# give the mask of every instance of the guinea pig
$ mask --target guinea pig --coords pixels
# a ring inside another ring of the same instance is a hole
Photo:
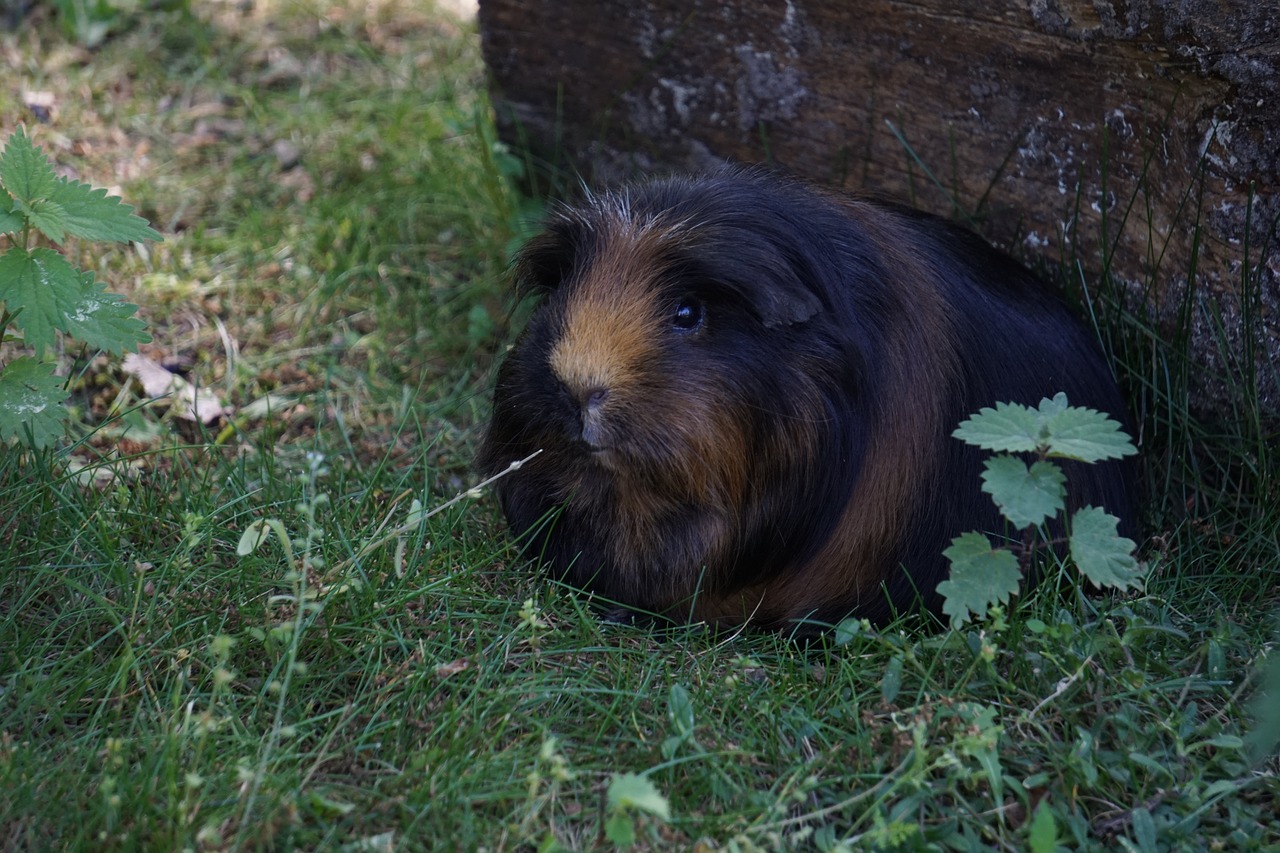
[[[936,585],[949,571],[942,552],[959,532],[1005,530],[993,502],[979,487],[985,453],[950,436],[961,419],[999,401],[1034,405],[1062,390],[1071,402],[1125,419],[1125,405],[1093,333],[1025,267],[952,222],[885,201],[838,195],[759,170],[729,169],[699,177],[662,179],[597,194],[553,212],[543,232],[524,247],[513,268],[518,293],[541,299],[497,373],[492,418],[477,461],[492,475],[536,451],[542,452],[494,485],[512,532],[557,577],[628,609],[684,621],[810,633],[852,614],[877,622],[914,606],[939,607]],[[1128,465],[1067,466],[1069,502],[1103,506],[1132,528]]]

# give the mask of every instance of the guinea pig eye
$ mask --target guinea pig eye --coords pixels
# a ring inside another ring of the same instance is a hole
[[[683,331],[693,331],[702,325],[704,317],[704,307],[702,302],[692,297],[686,297],[677,302],[671,316],[671,321],[673,328]]]

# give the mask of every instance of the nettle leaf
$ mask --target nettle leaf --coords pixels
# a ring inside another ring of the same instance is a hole
[[[108,196],[106,189],[95,189],[88,185],[61,178],[56,181],[49,199],[58,204],[65,213],[65,231],[74,236],[91,240],[105,240],[121,242],[138,242],[160,240],[162,235],[149,227],[147,221],[133,213],[134,208],[115,196]]]
[[[16,233],[26,226],[26,218],[16,211],[16,200],[4,189],[0,187],[0,234]]]
[[[54,343],[54,329],[61,328],[68,308],[76,305],[80,300],[82,288],[80,273],[59,254],[49,249],[40,248],[30,251],[14,246],[0,256],[0,298],[11,312],[17,313],[12,323],[23,330],[25,343],[39,354]]]
[[[1005,517],[1019,529],[1040,524],[1063,509],[1066,477],[1056,464],[1039,460],[1029,467],[1021,460],[1012,456],[1000,455],[987,459],[982,477],[984,491],[991,496]]]
[[[39,448],[51,446],[63,433],[63,423],[67,416],[67,410],[61,405],[68,395],[63,387],[63,379],[53,374],[54,365],[28,357],[21,357],[0,368],[0,439],[6,442],[17,439]]]
[[[53,242],[61,242],[65,238],[66,216],[65,212],[60,205],[47,199],[39,199],[29,202],[20,199],[16,202],[19,209],[31,225]]]
[[[146,324],[134,315],[139,308],[117,294],[106,292],[104,284],[97,282],[92,272],[81,272],[79,300],[66,306],[60,328],[94,349],[99,349],[118,355],[128,351],[136,351],[139,344],[149,342],[152,338],[145,332]]]
[[[632,773],[614,775],[607,791],[607,801],[610,810],[614,812],[637,811],[646,813],[666,821],[670,819],[669,803],[652,782],[646,777]]]
[[[861,633],[863,629],[863,620],[855,618],[849,617],[838,623],[835,628],[835,641],[837,645],[846,645]]]
[[[1090,463],[1110,459],[1117,459],[1137,452],[1129,436],[1123,432],[1120,424],[1105,413],[1083,407],[1071,407],[1049,418],[1045,424],[1049,433],[1048,456],[1068,458]]]
[[[1009,550],[994,550],[986,536],[976,532],[969,532],[953,539],[950,547],[942,553],[951,564],[950,577],[938,585],[937,592],[944,597],[943,611],[951,618],[953,626],[963,625],[973,615],[983,616],[994,604],[1003,604],[1018,591],[1021,575],[1016,557]]]
[[[150,340],[142,321],[133,316],[138,309],[119,296],[105,291],[105,286],[96,282],[93,273],[78,271],[56,252],[41,247],[29,252],[17,246],[0,255],[0,300],[16,314],[13,324],[23,330],[25,343],[40,353],[53,344],[55,330],[62,330],[92,347],[120,354]]]
[[[997,403],[995,408],[984,408],[964,421],[953,431],[952,436],[973,445],[989,450],[1003,452],[1035,452],[1042,442],[1042,420],[1035,411],[1019,404]]]
[[[56,177],[51,163],[31,141],[21,126],[9,137],[0,159],[0,181],[11,195],[18,199],[29,202],[48,197],[56,183]]]
[[[604,826],[606,838],[616,846],[624,849],[634,844],[636,840],[635,824],[627,814],[619,812],[608,817]]]
[[[1136,546],[1135,542],[1118,534],[1118,519],[1100,508],[1089,506],[1076,511],[1072,519],[1069,547],[1072,559],[1081,573],[1096,585],[1118,589],[1141,588],[1144,571],[1133,555]]]
[[[1042,423],[1051,420],[1065,411],[1069,408],[1068,398],[1065,392],[1058,392],[1051,398],[1042,398],[1038,406],[1037,411]]]

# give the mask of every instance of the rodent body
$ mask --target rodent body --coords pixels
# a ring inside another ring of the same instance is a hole
[[[543,299],[498,371],[492,421],[478,461],[490,475],[537,450],[543,452],[494,486],[513,532],[560,578],[626,607],[688,621],[794,630],[854,615],[879,620],[919,598],[936,608],[935,585],[947,575],[942,551],[960,531],[1004,529],[990,498],[979,491],[983,453],[949,436],[960,419],[998,401],[1030,404],[1064,390],[1070,402],[1124,417],[1124,404],[1092,333],[1026,269],[959,226],[894,204],[829,194],[758,171],[729,170],[703,177],[665,179],[602,194],[557,213],[520,254],[515,273],[520,290]],[[1072,505],[1100,504],[1129,524],[1129,487],[1123,464],[1067,467]]]

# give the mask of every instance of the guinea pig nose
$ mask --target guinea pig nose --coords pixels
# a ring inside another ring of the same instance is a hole
[[[609,391],[607,388],[597,387],[588,390],[584,396],[584,405],[587,410],[594,410],[600,408],[609,397]]]

